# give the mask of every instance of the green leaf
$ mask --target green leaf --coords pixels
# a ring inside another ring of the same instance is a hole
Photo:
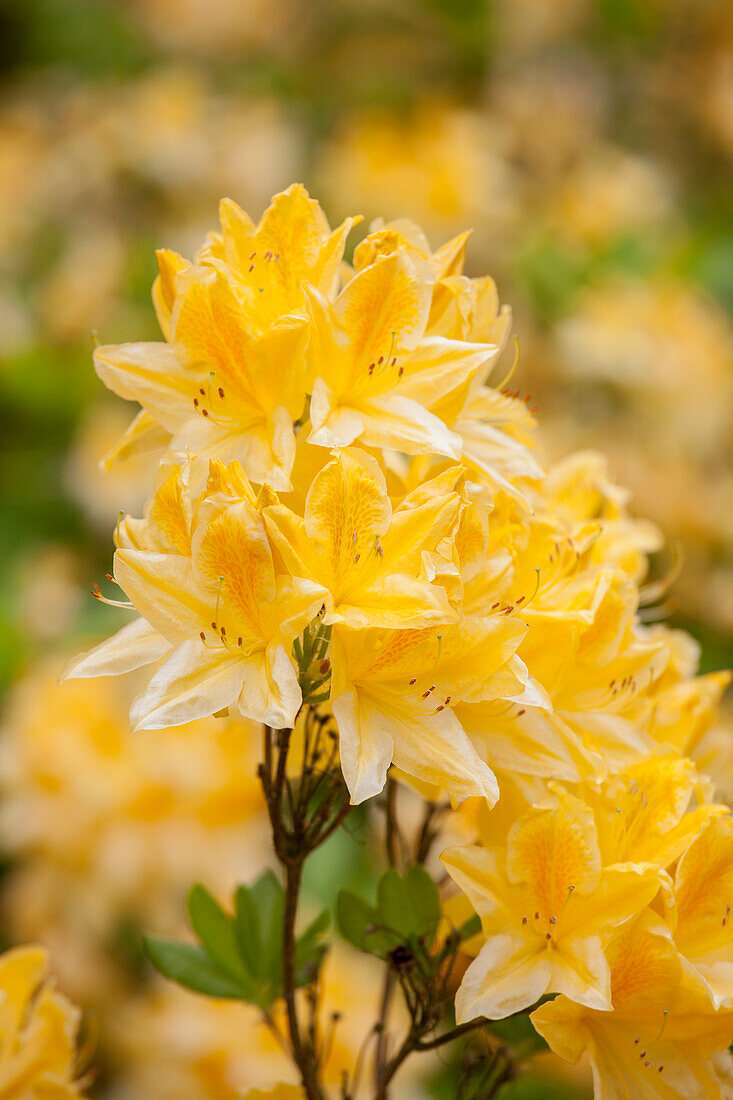
[[[458,934],[461,940],[466,940],[480,933],[482,927],[480,918],[477,914],[473,914],[458,930]]]
[[[430,876],[421,865],[415,865],[402,877],[392,868],[384,874],[378,885],[377,898],[378,919],[383,925],[397,933],[406,940],[414,938],[432,940],[436,932],[441,913],[439,896],[437,887]]]
[[[349,891],[341,890],[337,896],[337,921],[342,935],[358,949],[384,958],[400,942],[399,937],[390,933],[381,927],[377,910],[362,899]]]
[[[249,889],[258,913],[261,932],[261,954],[262,962],[258,972],[274,979],[278,990],[281,985],[282,963],[282,946],[284,911],[284,891],[282,885],[272,871],[266,871]]]
[[[410,900],[410,910],[415,918],[415,930],[418,936],[423,937],[431,943],[435,937],[441,916],[441,909],[439,892],[436,884],[430,875],[422,865],[417,864],[409,869],[405,877],[405,885],[407,894]]]
[[[252,991],[221,972],[200,947],[146,935],[144,942],[146,953],[153,964],[164,976],[193,991],[219,998],[250,1000]]]
[[[534,1053],[547,1049],[547,1044],[535,1029],[531,1021],[529,1013],[524,1013],[520,1015],[497,1021],[492,1021],[489,1026],[491,1031],[502,1039],[525,1058]]]
[[[250,889],[240,885],[235,892],[234,903],[235,907],[234,928],[240,957],[250,973],[261,977],[266,972],[262,946],[262,938],[260,916],[256,901]]]
[[[249,977],[248,969],[243,964],[234,923],[223,911],[213,897],[202,885],[198,884],[191,889],[188,900],[188,910],[191,924],[211,960],[223,971],[237,981],[247,981]]]

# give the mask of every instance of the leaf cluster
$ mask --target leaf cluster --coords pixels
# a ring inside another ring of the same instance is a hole
[[[150,936],[144,938],[146,952],[153,965],[166,977],[191,990],[214,997],[247,1001],[266,1011],[283,995],[283,956],[284,890],[276,876],[269,870],[250,887],[240,885],[234,893],[232,914],[226,913],[203,885],[195,885],[189,894],[188,907],[190,922],[199,942],[192,944]],[[330,925],[330,914],[324,909],[296,940],[296,983],[299,988],[311,984],[315,979],[327,948],[321,937]]]

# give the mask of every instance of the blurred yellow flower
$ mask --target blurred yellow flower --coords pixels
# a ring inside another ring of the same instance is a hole
[[[19,947],[0,955],[0,1096],[9,1100],[61,1100],[81,1096],[81,1085],[75,1080],[76,1038],[79,1025],[79,1013],[54,987],[48,979],[49,959],[42,947]]]

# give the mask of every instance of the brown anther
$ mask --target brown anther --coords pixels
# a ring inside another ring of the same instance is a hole
[[[434,713],[436,713],[436,714],[441,712],[445,709],[445,705],[444,704],[440,704],[436,709]]]
[[[551,933],[549,932],[547,932],[545,937],[549,942],[552,938]]]
[[[248,269],[249,272],[251,273],[254,269],[255,264],[251,264]]]
[[[384,356],[380,356],[377,362],[378,362],[378,365],[382,365],[382,364],[384,360]]]
[[[557,919],[556,915],[552,915],[549,920],[549,924],[553,925],[557,923]]]
[[[358,553],[355,555],[354,562],[357,563],[360,559],[360,553]]]
[[[208,411],[205,408],[201,410],[202,412],[202,416],[206,417],[210,416],[209,415]]]
[[[212,621],[211,626],[212,630],[216,631],[217,629],[217,625],[215,621]]]
[[[331,667],[330,659],[326,658],[320,662],[319,669],[321,675],[324,676],[328,673]]]
[[[650,1062],[646,1060],[644,1064],[646,1068],[649,1068],[650,1064]]]
[[[445,704],[446,706],[450,704],[452,696],[448,695],[445,700]]]
[[[252,260],[256,257],[256,251],[254,251],[250,254],[249,259]]]
[[[640,1053],[640,1058],[644,1058],[646,1054],[646,1051],[644,1050],[643,1049]]]
[[[525,925],[528,923],[528,918],[525,914],[522,918],[522,924]]]
[[[523,708],[518,711],[516,717],[520,717],[526,713],[526,710]]]
[[[106,573],[105,574],[105,578],[109,581],[114,583],[114,579],[113,575],[108,572]]]
[[[205,396],[205,394],[206,392],[204,388],[201,388],[200,387],[199,392],[201,396]]]
[[[415,684],[416,682],[416,677],[412,677],[409,682],[409,683],[411,686]]]
[[[203,643],[204,641],[205,643],[205,633],[202,629],[202,631],[200,631],[200,637]]]
[[[222,625],[220,628],[220,632],[222,636],[222,637],[226,635],[226,628]]]
[[[507,614],[507,615],[514,611],[514,606],[515,605],[511,604],[505,608],[503,613]]]
[[[224,399],[225,393],[224,395],[224,391],[222,387],[218,387],[218,394],[220,398],[220,399]]]
[[[640,1037],[638,1037],[634,1039],[634,1043],[637,1044],[641,1043],[640,1042]]]
[[[525,599],[526,598],[525,596],[521,596],[518,600],[517,598],[516,604],[517,606],[522,603]]]
[[[241,647],[243,643],[243,638],[240,636],[239,635],[237,642],[238,646],[240,646]]]
[[[498,601],[492,605],[491,609],[492,611],[499,607],[500,601]]]
[[[401,366],[398,371],[398,377],[402,377],[404,373],[404,367]]]
[[[609,686],[612,690],[614,686],[615,686],[616,682],[615,678],[614,680],[613,678],[610,682]]]
[[[535,912],[534,917],[535,920],[538,920],[540,917],[540,912]]]
[[[194,398],[193,401],[194,406],[197,407],[199,403],[198,398]]]
[[[658,1068],[658,1072],[661,1073],[662,1073],[664,1068],[661,1064]]]
[[[391,366],[394,366],[396,363],[396,357],[393,357],[391,364]]]
[[[371,376],[372,375],[375,368],[375,364],[371,363],[369,366],[368,370],[368,374]]]

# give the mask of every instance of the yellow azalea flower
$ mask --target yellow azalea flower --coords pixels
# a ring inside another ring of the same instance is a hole
[[[579,738],[591,769],[600,776],[628,765],[639,752],[648,753],[654,747],[639,720],[639,706],[646,701],[655,678],[663,672],[669,654],[663,638],[649,636],[635,621],[636,590],[621,574],[605,569],[579,577],[576,584],[566,587],[558,610],[543,607],[540,599],[521,612],[530,627],[519,652],[533,676],[547,692],[553,707],[552,713],[535,712],[526,718],[570,740]]]
[[[310,373],[313,379],[310,413],[311,426],[310,443],[331,447],[345,447],[358,440],[368,446],[393,448],[408,453],[432,453],[460,458],[460,440],[429,407],[462,387],[475,371],[498,351],[497,345],[450,340],[426,334],[434,276],[429,264],[411,249],[401,248],[358,272],[332,304],[314,289],[308,291],[312,327],[308,355]]]
[[[527,501],[521,482],[541,478],[542,470],[530,452],[534,422],[525,403],[506,393],[500,393],[486,384],[498,354],[505,344],[511,322],[511,309],[500,306],[495,283],[491,278],[469,279],[462,275],[468,233],[462,233],[433,253],[420,228],[402,219],[370,234],[355,250],[354,262],[358,271],[379,259],[406,249],[431,268],[434,277],[426,334],[455,340],[488,343],[495,349],[481,369],[466,375],[461,386],[431,396],[427,404],[429,411],[446,423],[461,440],[462,454],[474,477],[494,487],[499,487],[526,505]]]
[[[292,725],[301,702],[296,667],[290,655],[292,641],[316,613],[326,594],[324,589],[309,581],[276,574],[262,518],[248,502],[217,503],[212,499],[199,513],[190,559],[150,551],[118,550],[115,556],[115,578],[145,619],[175,646],[167,661],[152,678],[145,692],[134,701],[131,713],[134,728],[158,728],[206,716],[236,703],[242,716],[279,727]]]
[[[632,495],[629,491],[614,484],[609,478],[607,458],[597,452],[581,451],[568,456],[549,469],[542,486],[542,495],[545,507],[554,514],[558,522],[570,525],[596,519],[599,525],[598,536],[594,539],[590,555],[592,562],[617,565],[637,582],[642,580],[647,571],[648,555],[662,548],[663,538],[656,525],[629,515],[626,507]]]
[[[210,269],[186,271],[176,279],[179,291],[172,321],[172,343],[142,343],[97,348],[94,355],[97,372],[108,387],[126,399],[138,401],[173,437],[172,447],[181,450],[188,448],[199,458],[239,459],[252,479],[287,488],[294,447],[293,421],[299,418],[305,401],[304,352],[306,319],[296,317],[273,325],[255,338],[245,309],[224,273]]]
[[[174,449],[188,449],[205,464],[209,457],[241,460],[250,479],[288,489],[295,442],[293,422],[299,420],[306,398],[304,360],[307,320],[301,283],[305,280],[326,295],[334,288],[345,240],[352,218],[331,235],[319,206],[297,185],[275,198],[257,228],[231,199],[221,203],[222,235],[213,238],[193,266],[174,253],[159,253],[159,275],[152,294],[167,343],[141,343],[97,348],[94,365],[105,384],[122,397],[140,402],[144,411],[173,436]]]
[[[719,1100],[722,1095],[717,1067],[711,1061],[711,1055],[729,1046],[732,1017],[713,1013],[686,976],[668,930],[655,913],[645,910],[615,937],[607,952],[611,971],[612,1011],[598,1011],[561,996],[535,1010],[530,1019],[554,1051],[569,1062],[577,1062],[585,1051],[592,1066],[595,1100],[626,1100],[631,1096],[652,1100]]]
[[[289,571],[296,576],[309,577],[331,593],[325,623],[344,622],[353,627],[414,627],[456,620],[444,590],[425,576],[424,556],[433,551],[444,538],[449,538],[457,521],[461,500],[455,491],[444,492],[413,506],[410,500],[393,510],[384,476],[376,460],[360,449],[350,448],[337,452],[333,460],[316,474],[309,487],[302,519],[284,505],[272,505],[265,510],[266,526]]]
[[[468,896],[481,919],[487,942],[469,968],[455,1000],[458,1022],[480,1015],[498,1019],[531,1005],[548,992],[561,992],[578,1003],[597,1009],[610,1009],[610,973],[604,950],[612,932],[650,903],[659,890],[659,875],[655,867],[624,864],[603,867],[592,813],[580,800],[568,795],[557,795],[530,809],[510,830],[505,845],[493,849],[473,846],[450,849],[441,856],[451,876]]]
[[[168,478],[159,488],[143,524],[128,524],[121,533],[135,543],[116,550],[114,577],[142,618],[69,666],[65,675],[91,675],[121,671],[150,662],[155,639],[162,637],[170,652],[164,665],[155,672],[146,689],[134,702],[130,714],[135,728],[157,729],[201,718],[231,706],[244,716],[279,727],[292,725],[302,700],[296,667],[291,655],[292,642],[322,605],[327,591],[311,581],[277,573],[265,528],[253,494],[243,476],[214,465],[210,487],[190,510],[183,507],[184,496]],[[191,513],[190,554],[172,551],[186,549],[185,529]],[[236,496],[231,495],[232,477],[242,485]],[[140,660],[134,662],[135,641],[140,641]],[[141,536],[154,548],[138,548]]]
[[[587,783],[581,795],[592,810],[597,831],[603,865],[625,862],[656,864],[667,868],[680,856],[710,818],[727,812],[728,808],[705,801],[711,783],[696,773],[692,761],[675,755],[667,756],[655,755],[639,760],[597,786]]]
[[[13,949],[0,956],[0,1095],[8,1100],[16,1097],[31,1100],[62,1100],[82,1095],[74,1073],[76,1035],[79,1025],[79,1013],[48,981],[48,956],[43,948],[30,946]]]
[[[409,775],[448,791],[457,801],[477,794],[494,803],[499,795],[493,773],[480,758],[453,711],[454,702],[467,699],[521,697],[526,687],[526,670],[514,654],[525,627],[515,620],[496,617],[483,619],[464,618],[459,624],[400,631],[354,630],[338,625],[333,630],[331,705],[339,727],[341,766],[354,803],[360,802],[382,790],[390,762]]]
[[[676,946],[716,1008],[733,1008],[733,818],[727,816],[711,819],[693,840],[679,861],[674,878],[674,888],[668,914]]]

